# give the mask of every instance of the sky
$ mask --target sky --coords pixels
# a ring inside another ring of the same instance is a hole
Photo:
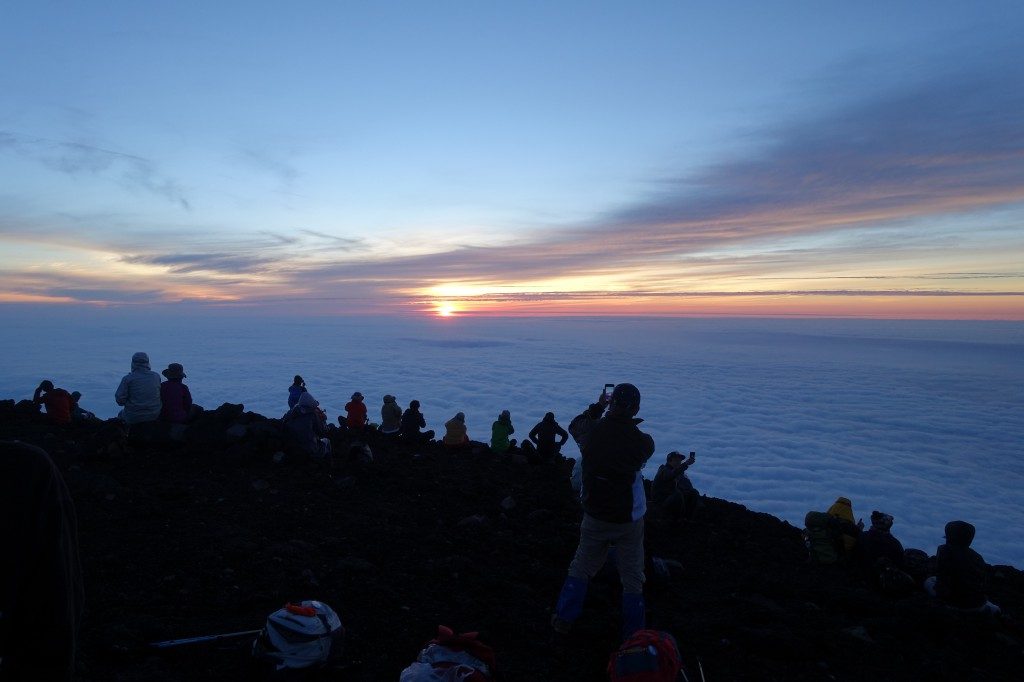
[[[1024,5],[1019,2],[557,2],[260,2],[90,3],[9,0],[0,11],[0,303],[29,307],[162,306],[308,314],[799,316],[1024,320]]]

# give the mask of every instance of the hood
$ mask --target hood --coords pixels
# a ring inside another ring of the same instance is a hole
[[[969,547],[973,541],[976,531],[975,527],[971,524],[967,522],[958,520],[947,523],[945,527],[945,537],[948,544],[964,547]]]
[[[297,407],[309,409],[317,408],[318,402],[308,391],[301,394],[297,402]]]
[[[145,370],[151,370],[148,354],[144,352],[137,352],[132,355],[131,367],[132,371],[140,369]]]
[[[383,402],[386,403],[392,403],[396,401],[396,400],[395,396],[389,395],[385,395],[383,398]]]

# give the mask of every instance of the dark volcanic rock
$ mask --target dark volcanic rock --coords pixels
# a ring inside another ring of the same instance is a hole
[[[258,628],[285,601],[317,598],[334,606],[347,628],[347,653],[362,662],[337,680],[394,680],[441,623],[463,630],[477,630],[495,647],[503,681],[601,681],[608,655],[618,644],[620,587],[612,570],[594,579],[581,619],[564,641],[551,641],[550,614],[577,541],[580,512],[562,465],[520,466],[513,457],[496,458],[485,452],[450,453],[433,445],[412,450],[369,434],[375,462],[356,474],[325,463],[273,463],[280,444],[276,423],[228,404],[206,414],[174,450],[135,443],[128,458],[114,459],[98,454],[120,446],[124,433],[111,423],[55,429],[36,414],[0,418],[0,439],[18,438],[50,448],[76,501],[87,602],[81,636],[79,680],[253,680],[248,640],[153,653],[146,642]],[[798,528],[719,499],[705,498],[696,522],[681,526],[651,518],[647,525],[649,623],[676,635],[693,680],[699,659],[708,680],[1018,679],[1024,664],[1024,577],[1012,567],[993,567],[989,594],[1006,612],[996,620],[941,608],[921,592],[897,602],[876,595],[841,568],[809,565]],[[347,452],[350,442],[335,433],[335,453]]]

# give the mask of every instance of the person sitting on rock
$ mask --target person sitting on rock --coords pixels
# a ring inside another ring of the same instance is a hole
[[[151,370],[148,355],[144,352],[138,352],[132,355],[131,372],[123,377],[115,393],[115,402],[123,407],[118,416],[129,425],[159,420],[162,407],[160,396],[160,375]]]
[[[283,420],[287,442],[293,450],[315,459],[320,459],[330,456],[331,448],[324,414],[319,408],[319,404],[308,391],[301,394],[295,407],[284,415]]]
[[[56,388],[51,380],[43,380],[35,390],[32,401],[36,404],[45,406],[48,420],[53,424],[65,425],[71,423],[71,398],[69,393],[61,388]]]
[[[465,416],[463,412],[458,412],[454,417],[445,423],[446,432],[443,438],[443,442],[446,447],[450,449],[457,449],[465,447],[469,444],[469,439],[465,422]]]
[[[182,365],[178,363],[171,363],[162,373],[167,380],[162,383],[160,389],[160,394],[162,406],[160,416],[160,420],[167,423],[182,424],[189,422],[193,412],[193,401],[188,386],[181,381],[186,377]]]
[[[535,425],[528,435],[529,439],[536,445],[536,455],[542,461],[549,461],[557,454],[568,439],[569,435],[555,420],[554,412],[547,412],[541,422]],[[556,435],[560,439],[556,443]]]
[[[899,540],[892,535],[891,530],[894,520],[891,515],[878,511],[873,511],[871,515],[871,525],[869,529],[860,534],[853,555],[854,563],[864,579],[868,584],[887,592],[895,592],[908,593],[914,589],[914,579],[904,571],[905,551]]]
[[[982,556],[970,547],[975,535],[976,529],[971,523],[957,520],[946,523],[945,534],[946,543],[938,547],[936,575],[928,578],[924,584],[925,590],[949,606],[961,610],[994,614],[999,613],[1001,609],[987,598],[985,590],[988,567]]]
[[[367,409],[365,404],[363,395],[358,391],[352,394],[351,399],[345,406],[347,416],[346,421],[347,428],[351,431],[358,433],[362,431],[365,427],[367,422]]]
[[[699,494],[684,472],[695,462],[695,453],[691,452],[688,459],[684,459],[682,453],[673,450],[666,457],[666,463],[659,467],[652,484],[652,500],[668,518],[675,521],[686,521],[691,520],[697,505]]]
[[[294,408],[298,401],[302,393],[307,391],[304,380],[300,375],[294,375],[293,384],[288,389],[288,400],[287,402],[289,409]]]
[[[514,428],[512,424],[509,410],[503,410],[496,421],[492,425],[491,450],[496,454],[504,454],[517,444],[515,439],[510,440],[509,436],[514,433]]]
[[[75,423],[81,423],[93,421],[99,421],[95,414],[86,410],[80,406],[80,400],[82,395],[79,391],[75,391],[70,394],[71,406],[71,420]]]
[[[842,553],[842,557],[847,560],[851,558],[859,536],[864,527],[863,520],[858,520],[855,524],[851,501],[845,497],[838,497],[836,501],[827,511],[827,515],[834,518],[837,526],[840,540],[840,549]]]
[[[421,432],[420,429],[426,427],[425,419],[423,415],[420,411],[420,402],[417,400],[412,400],[402,416],[401,421],[401,435],[402,439],[411,444],[418,445],[431,441],[436,433],[432,430]]]
[[[381,418],[380,433],[386,436],[397,436],[401,430],[402,409],[397,403],[396,397],[391,395],[384,395],[381,410]]]

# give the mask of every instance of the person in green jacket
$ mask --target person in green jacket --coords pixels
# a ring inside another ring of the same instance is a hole
[[[504,454],[517,443],[515,439],[510,440],[509,436],[514,433],[514,428],[511,422],[510,412],[504,409],[492,426],[492,435],[490,444],[492,451],[496,454]]]

